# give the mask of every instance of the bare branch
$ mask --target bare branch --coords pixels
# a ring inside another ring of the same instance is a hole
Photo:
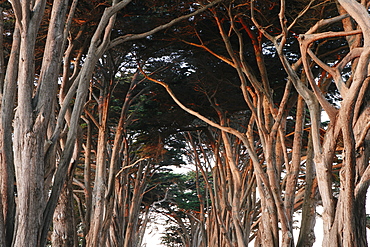
[[[125,170],[134,166],[140,162],[145,160],[149,158],[150,157],[144,157],[142,158],[141,158],[133,163],[133,164],[126,166],[122,167],[120,171],[116,173],[118,174],[115,175],[116,178]]]
[[[314,1],[315,0],[311,0],[309,3],[298,15],[289,26],[287,29],[288,31],[297,23],[298,19],[302,17],[310,8],[312,4]]]
[[[353,49],[337,64],[336,68],[337,70],[342,71],[342,70],[344,67],[346,65],[355,58],[359,57],[362,53],[363,52],[363,48],[362,47],[358,47]]]
[[[307,52],[313,60],[315,62],[323,69],[327,72],[331,74],[335,81],[337,87],[341,94],[344,95],[347,93],[348,89],[341,76],[341,70],[333,68],[329,66],[320,60],[309,47],[307,51]]]
[[[356,149],[357,149],[361,147],[364,143],[366,137],[369,131],[370,127],[370,120],[366,125],[364,129],[361,134],[361,135],[358,141],[357,140]]]
[[[265,37],[271,41],[275,41],[276,39],[267,32],[266,32],[264,28],[260,25],[259,24],[255,18],[254,9],[254,1],[256,0],[251,0],[251,19],[258,29]]]
[[[22,20],[22,9],[21,4],[19,0],[12,0],[11,2],[13,10],[17,20],[19,20],[18,23],[21,30],[22,28],[22,24],[20,20]]]
[[[351,16],[358,24],[361,28],[362,31],[364,35],[364,45],[365,47],[370,46],[370,28],[369,15],[367,10],[363,5],[358,2],[354,0],[338,0],[338,1],[343,7]]]
[[[306,34],[310,34],[314,33],[320,28],[340,21],[350,16],[347,13],[346,15],[342,15],[327,19],[324,19],[319,21],[306,32]]]
[[[311,34],[307,32],[306,34],[301,34],[299,37],[299,39],[308,44],[310,44],[315,41],[322,39],[329,38],[347,36],[354,35],[363,33],[362,32],[362,30],[352,30],[354,31],[350,31],[332,32],[333,31],[320,33],[315,34]]]
[[[139,67],[140,72],[142,73],[145,78],[153,82],[162,86],[166,89],[167,92],[179,107],[190,114],[200,119],[210,125],[228,133],[233,134],[238,137],[242,137],[244,134],[234,129],[229,127],[221,126],[220,124],[216,123],[197,112],[187,107],[179,101],[173,92],[167,84],[163,82],[150,77],[143,71],[141,67]]]
[[[228,58],[223,56],[216,53],[210,49],[206,46],[202,44],[198,44],[191,42],[187,42],[189,41],[182,40],[182,42],[183,42],[190,45],[201,48],[208,52],[212,55],[226,63],[235,68],[237,66]]]
[[[125,42],[133,40],[141,39],[156,33],[157,32],[165,29],[172,26],[177,23],[181,21],[189,18],[200,13],[217,4],[223,1],[224,0],[215,0],[209,4],[187,15],[181,16],[170,21],[170,22],[166,23],[146,32],[139,34],[127,34],[119,37],[115,39],[110,42],[109,49],[114,47]]]
[[[355,188],[355,197],[357,198],[361,191],[368,188],[370,180],[370,166],[367,166],[367,167],[362,176],[360,180],[357,184]]]
[[[308,63],[307,54],[309,49],[306,45],[301,43],[301,51],[303,63],[304,68],[306,72],[307,78],[318,100],[327,113],[330,119],[330,120],[334,120],[337,114],[337,109],[326,100],[321,91],[317,85],[314,79],[312,72]]]

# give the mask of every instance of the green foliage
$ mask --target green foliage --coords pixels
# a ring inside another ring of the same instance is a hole
[[[198,177],[196,172],[192,171],[185,174],[180,174],[169,172],[162,172],[154,174],[149,181],[149,187],[148,192],[145,194],[143,202],[147,204],[154,201],[162,201],[156,207],[156,212],[166,215],[168,217],[166,229],[162,237],[162,243],[168,246],[183,246],[183,244],[180,236],[185,234],[183,228],[172,222],[181,221],[184,225],[185,229],[190,232],[191,225],[194,217],[198,217],[201,205],[199,200],[199,196],[197,190],[197,183],[198,183],[201,196],[207,200],[206,195],[206,187],[204,179],[200,176]],[[212,183],[212,178],[210,178],[210,183]]]
[[[161,243],[168,247],[181,247],[185,246],[183,244],[180,236],[183,234],[182,229],[175,226],[171,226],[166,228],[166,232],[161,238]]]

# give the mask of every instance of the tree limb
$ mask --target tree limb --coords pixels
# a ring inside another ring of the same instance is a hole
[[[217,4],[223,1],[224,0],[215,0],[209,4],[191,13],[174,19],[169,22],[154,28],[153,29],[143,33],[137,34],[127,34],[116,38],[110,42],[109,49],[128,41],[140,39],[152,35],[173,25],[183,20],[187,19],[200,13]]]

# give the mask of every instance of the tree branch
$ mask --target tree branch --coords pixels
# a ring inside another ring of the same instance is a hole
[[[128,41],[140,39],[149,36],[174,25],[175,24],[183,20],[187,19],[200,13],[217,4],[223,1],[224,0],[215,0],[209,4],[187,15],[181,16],[172,20],[171,21],[167,23],[154,28],[153,29],[143,33],[137,34],[127,34],[116,38],[110,42],[109,49]]]

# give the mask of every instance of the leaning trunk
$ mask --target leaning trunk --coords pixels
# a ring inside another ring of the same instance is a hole
[[[19,54],[20,38],[20,32],[18,27],[16,25],[13,35],[13,40],[12,49],[8,63],[4,85],[4,89],[1,107],[0,130],[0,170],[2,171],[0,175],[0,192],[2,199],[4,220],[6,236],[6,246],[11,246],[14,228],[15,210],[14,187],[15,181],[14,162],[12,142],[12,125],[14,106],[16,91],[16,81],[17,75]]]

